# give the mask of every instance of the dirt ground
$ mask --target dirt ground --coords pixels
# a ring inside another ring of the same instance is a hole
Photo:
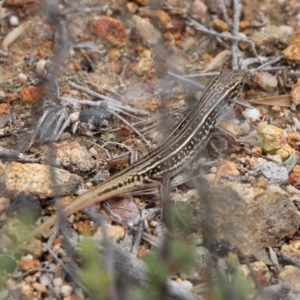
[[[0,299],[173,299],[172,295],[178,299],[300,299],[300,246],[299,237],[300,215],[300,173],[299,160],[300,138],[299,104],[300,100],[300,0],[212,0],[168,0],[164,1],[138,0],[83,1],[5,0],[0,2],[0,161]],[[171,182],[170,193],[172,226],[167,228],[161,218],[161,191],[153,190],[112,199],[87,211],[60,218],[59,231],[51,230],[31,241],[25,250],[16,246],[19,237],[27,235],[29,231],[38,226],[60,207],[69,203],[85,190],[97,185],[157,147],[195,106],[207,84],[224,69],[243,69],[246,73],[243,89],[234,107],[218,125],[231,136],[212,137],[211,142],[182,176]],[[101,255],[96,254],[99,246]]]

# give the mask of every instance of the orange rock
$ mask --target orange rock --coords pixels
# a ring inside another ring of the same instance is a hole
[[[151,19],[158,20],[162,26],[166,28],[170,22],[171,18],[169,14],[164,11],[159,9],[160,10],[150,9],[149,7],[139,8],[140,16],[143,17],[149,18]]]
[[[32,104],[43,98],[46,94],[47,90],[46,86],[29,86],[25,88],[21,91],[20,98],[23,102],[30,104]]]
[[[220,31],[224,32],[225,31],[229,31],[229,29],[228,24],[224,21],[219,19],[215,19],[213,22],[213,24],[214,28],[215,28]]]
[[[110,17],[103,17],[91,23],[91,31],[96,35],[105,39],[114,45],[122,46],[125,45],[126,41],[126,36],[125,27],[120,21]]]
[[[149,250],[144,246],[140,246],[142,247],[139,247],[137,255],[140,259],[145,259],[147,255]]]
[[[40,268],[41,266],[41,264],[39,260],[35,258],[27,258],[23,257],[19,262],[19,266],[21,270],[26,272],[32,269]]]
[[[24,5],[38,3],[38,0],[6,0],[5,3],[8,6],[19,7],[17,6],[23,7]]]
[[[135,1],[144,6],[148,4],[148,0],[137,0]]]
[[[297,30],[293,39],[289,46],[282,51],[283,55],[288,59],[294,61],[300,61],[300,30]]]
[[[9,105],[6,103],[1,103],[0,106],[0,116],[7,114],[8,114],[9,110]]]
[[[226,162],[219,166],[216,176],[216,183],[220,178],[221,177],[225,175],[240,175],[240,173],[235,163],[230,161],[226,161]]]
[[[300,166],[298,165],[296,165],[291,173],[290,172],[288,183],[292,185],[293,186],[299,186],[300,184]]]
[[[241,21],[239,25],[239,28],[242,30],[249,28],[250,24],[250,22],[248,21]]]
[[[300,143],[299,145],[300,139],[300,133],[296,132],[291,132],[289,133],[288,134],[287,141],[289,145],[291,145],[293,148],[298,149],[300,148]]]
[[[53,45],[52,41],[48,41],[44,43],[43,46],[44,48],[48,50],[52,50],[53,46]]]
[[[121,56],[121,54],[119,50],[115,48],[114,48],[110,50],[109,53],[109,57],[112,62],[114,62],[118,61]]]
[[[296,106],[300,104],[300,79],[298,78],[297,84],[292,87],[291,95],[292,101]]]
[[[46,286],[43,285],[37,282],[36,282],[32,284],[33,288],[37,291],[41,293],[43,293],[47,292],[47,290]]]
[[[44,51],[41,49],[40,48],[37,52],[37,55],[40,57],[44,57],[45,55]]]
[[[93,228],[92,224],[89,221],[85,220],[87,221],[79,222],[77,225],[77,229],[80,234],[86,236],[92,236],[93,232]]]
[[[160,105],[157,103],[152,103],[148,105],[147,104],[146,108],[148,111],[153,112],[157,111],[157,109],[162,105]]]

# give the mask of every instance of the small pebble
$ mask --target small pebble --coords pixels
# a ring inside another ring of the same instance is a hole
[[[59,287],[62,286],[63,282],[62,278],[61,278],[57,277],[59,278],[54,278],[53,280],[53,284],[55,287]]]
[[[62,286],[60,291],[64,298],[65,297],[70,296],[70,295],[72,292],[73,288],[69,285],[66,285],[66,284]]]
[[[14,16],[10,16],[9,21],[10,25],[13,26],[18,26],[19,25],[19,21],[18,17]]]
[[[40,277],[40,283],[44,286],[49,286],[52,280],[51,279],[49,275],[49,273],[44,273],[46,274],[42,274]]]
[[[28,78],[27,75],[26,75],[23,73],[19,73],[18,75],[18,79],[22,82],[26,82]]]
[[[278,82],[277,78],[269,73],[267,72],[262,72],[264,71],[256,73],[253,77],[253,81],[260,87],[264,90],[267,91],[273,91],[277,88]]]
[[[47,62],[45,59],[43,59],[39,60],[36,64],[36,71],[37,75],[42,76],[44,73],[45,66]]]
[[[253,109],[248,109],[242,112],[242,114],[246,119],[250,119],[254,122],[258,120],[259,120],[260,116],[260,111],[256,108],[251,108]]]
[[[240,123],[239,128],[240,126],[240,133],[241,135],[245,135],[249,134],[251,129],[250,125],[248,121],[243,121],[245,122]]]
[[[57,267],[54,263],[50,263],[48,266],[49,273],[50,272],[55,272],[57,268]]]
[[[294,34],[294,30],[293,27],[284,25],[280,26],[279,29],[281,34],[285,34],[289,36],[292,36]]]
[[[190,9],[191,13],[194,18],[198,19],[203,18],[207,11],[207,7],[204,2],[203,2],[199,0],[196,0],[191,4]]]

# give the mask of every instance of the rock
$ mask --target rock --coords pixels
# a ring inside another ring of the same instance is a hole
[[[207,7],[204,2],[203,2],[199,0],[194,0],[192,4],[190,6],[190,10],[192,17],[196,19],[200,19],[204,17],[207,11]]]
[[[38,258],[33,258],[33,257],[29,255],[28,257],[24,257],[20,259],[19,264],[20,269],[25,272],[30,271],[30,270],[40,268],[41,264]]]
[[[141,76],[149,72],[154,66],[154,61],[152,57],[151,51],[147,50],[145,50],[140,54],[139,61],[137,62],[135,62],[131,64],[131,68],[133,69],[136,74],[136,75]]]
[[[126,234],[126,230],[123,226],[119,225],[115,225],[107,224],[105,229],[106,231],[105,233],[107,238],[116,242],[120,241],[124,236]],[[101,228],[98,228],[98,229],[94,235],[94,237],[103,238],[103,232]]]
[[[78,173],[82,172],[85,173],[90,171],[95,168],[96,164],[95,160],[93,158],[86,148],[81,146],[78,142],[65,142],[58,144],[53,144],[52,162],[54,166],[58,167],[62,167],[73,173]],[[48,153],[47,148],[44,148],[44,152],[41,155],[41,161],[45,163],[49,163],[49,157]]]
[[[214,21],[213,19],[213,26],[217,31],[226,32],[230,31],[229,25],[223,20],[219,19],[215,19]]]
[[[265,286],[269,284],[271,275],[271,272],[270,272],[268,267],[264,262],[260,261],[256,261],[249,264],[254,274],[256,279],[261,285]],[[246,277],[250,277],[251,278],[252,276],[250,272],[249,267],[246,265],[242,265],[238,267],[244,274]]]
[[[253,77],[253,81],[261,88],[266,91],[272,91],[276,90],[278,83],[278,81],[276,77],[267,72],[257,72]]]
[[[288,265],[286,266],[285,266],[283,270],[279,273],[278,277],[282,280],[283,286],[288,289],[295,291],[300,292],[300,280],[299,282],[300,274],[300,269],[294,266]]]
[[[9,113],[9,108],[10,108],[8,103],[1,103],[0,106],[0,116],[1,116],[5,115]]]
[[[289,145],[291,145],[294,149],[298,149],[300,145],[300,133],[298,132],[289,132],[288,134],[287,141]]]
[[[298,79],[297,82],[298,83],[294,86],[293,87],[291,94],[292,101],[296,106],[300,104],[300,79]]]
[[[39,199],[30,195],[26,196],[24,192],[21,192],[18,196],[13,199],[10,205],[6,211],[7,216],[13,218],[11,217],[15,217],[22,221],[22,223],[27,224],[34,224],[40,216],[42,212],[42,208]]]
[[[284,165],[269,161],[264,161],[256,164],[252,166],[252,170],[255,172],[261,172],[268,180],[270,185],[281,185],[287,182],[288,178],[289,178],[289,174],[288,170]]]
[[[241,133],[240,126],[237,124],[232,121],[234,120],[229,120],[223,119],[219,122],[218,126],[219,126],[226,131],[227,131],[236,137],[238,137]]]
[[[148,19],[139,17],[140,16],[134,15],[132,18],[134,22],[135,26],[135,28],[139,34],[142,39],[147,43],[152,44],[150,45],[155,45],[162,37],[159,31],[152,25]]]
[[[281,252],[282,252],[294,258],[299,260],[300,258],[300,241],[298,240],[293,240],[289,241],[289,244],[285,244],[281,246]]]
[[[261,123],[258,127],[258,135],[262,137],[263,139],[263,150],[267,152],[273,152],[281,148],[281,144],[283,137],[283,130],[275,126],[266,124],[267,123]]]
[[[0,183],[3,183],[10,194],[15,197],[22,191],[26,194],[30,194],[39,198],[44,199],[52,197],[58,194],[61,195],[66,195],[72,193],[82,185],[82,178],[79,176],[57,168],[53,168],[54,173],[59,190],[55,191],[55,186],[52,182],[49,170],[49,166],[38,164],[24,164],[16,162],[12,162],[7,165],[0,165]]]
[[[285,160],[289,157],[294,154],[296,154],[296,150],[290,146],[286,143],[284,143],[282,144],[280,149],[276,151],[276,154],[280,156],[283,160]]]
[[[193,251],[194,257],[195,267],[198,273],[199,272],[206,270],[208,265],[210,261],[211,263],[211,256],[209,252],[205,247],[201,246],[197,247],[193,247]]]
[[[29,86],[27,87],[26,87],[21,91],[20,96],[21,101],[28,104],[33,104],[43,99],[47,92],[47,90],[46,86]]]
[[[148,7],[142,7],[139,9],[139,13],[141,17],[144,17],[155,20],[155,21],[159,21],[162,26],[167,29],[168,28],[172,27],[172,25],[170,23],[171,19],[170,15],[166,12],[162,10],[158,9],[159,10]]]
[[[289,46],[282,51],[283,55],[288,59],[292,61],[300,61],[300,30],[297,30],[294,37]]]
[[[276,44],[287,45],[289,42],[293,34],[294,33],[292,28],[287,26],[281,26],[277,27],[277,26],[270,25],[264,27],[259,30],[255,31],[255,32],[251,38],[258,48],[264,53],[269,53],[271,48],[272,49],[273,49],[273,45]]]
[[[91,23],[91,31],[96,35],[105,39],[112,44],[118,46],[124,46],[126,43],[126,34],[125,27],[120,21],[110,17],[103,17]]]
[[[298,165],[297,165],[292,169],[294,170],[290,173],[288,183],[293,186],[298,186],[296,187],[300,186],[300,166]]]
[[[218,179],[223,176],[226,175],[232,175],[236,176],[240,175],[240,173],[238,169],[237,170],[237,166],[234,162],[228,161],[226,161],[226,162],[219,166],[216,174],[216,178]]]
[[[272,247],[277,246],[282,239],[293,234],[297,231],[300,224],[300,214],[289,197],[289,194],[278,187],[268,185],[264,187],[249,183],[245,183],[236,176],[221,177],[218,181],[208,184],[209,190],[203,187],[199,188],[199,192],[205,206],[204,213],[204,228],[206,228],[205,235],[210,234],[207,238],[217,240],[224,240],[229,242],[231,246],[238,248],[241,256],[254,256],[265,262],[270,262],[264,255],[262,250],[268,246]]]

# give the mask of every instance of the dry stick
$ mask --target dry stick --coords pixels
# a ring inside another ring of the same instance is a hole
[[[278,62],[282,59],[282,56],[278,56],[280,57],[276,57],[272,59],[271,59],[265,63],[255,69],[254,69],[250,71],[252,74],[261,70],[265,70],[265,67],[269,66]]]
[[[79,7],[81,6],[69,8],[64,10],[62,13],[64,15],[72,13],[93,13],[97,11],[101,11],[105,12],[108,8],[108,4],[105,4],[101,6],[91,7]]]
[[[225,0],[221,0],[219,3],[220,7],[222,11],[223,16],[227,24],[231,27],[232,27],[232,23],[228,16],[226,7]]]
[[[270,59],[269,57],[260,57],[260,60],[259,60],[255,57],[251,57],[244,60],[243,61],[241,65],[241,69],[245,70],[249,70],[252,74],[261,70],[267,70],[267,68],[266,67],[275,63],[279,62],[282,58],[282,56],[278,56]],[[263,64],[254,69],[249,69],[249,65],[253,64],[256,63],[261,63]],[[271,67],[271,70],[274,70],[286,68],[285,66],[281,66],[277,67]]]
[[[142,138],[142,139],[150,149],[151,146],[151,143],[145,138],[143,134],[139,131],[132,125],[121,116],[118,113],[111,111],[112,114],[119,119],[135,132],[136,134]]]
[[[246,43],[250,45],[252,50],[254,54],[258,59],[260,62],[260,58],[255,48],[255,43],[252,41],[248,39],[244,38],[236,37],[228,33],[224,34],[225,33],[220,33],[216,31],[209,29],[206,28],[206,27],[192,19],[193,18],[187,18],[188,21],[193,25],[195,29],[201,32],[203,32],[210,35],[224,39],[228,39],[234,41]]]
[[[279,252],[281,259],[282,259],[288,262],[294,266],[297,266],[295,267],[300,268],[300,260],[296,258],[294,258],[287,254],[281,251]]]
[[[28,145],[26,148],[27,151],[30,148],[34,141],[37,135],[42,127],[42,125],[46,119],[49,115],[51,113],[54,111],[54,107],[47,107],[42,116],[39,120],[35,128]]]
[[[233,18],[233,22],[232,33],[234,37],[238,37],[239,29],[240,16],[241,14],[242,6],[239,2],[239,0],[233,0],[233,9],[234,13]],[[239,67],[238,55],[239,51],[238,46],[238,42],[236,41],[232,41],[232,69],[238,69]]]
[[[194,81],[190,80],[183,76],[178,74],[176,74],[170,71],[168,71],[167,74],[175,78],[179,78],[178,79],[192,84],[195,85],[201,89],[204,89],[205,87],[205,85],[199,83]]]
[[[62,104],[67,104],[71,102],[74,106],[77,105],[85,105],[97,107],[104,107],[110,110],[111,111],[112,110],[121,113],[130,117],[133,118],[140,120],[145,120],[141,118],[127,112],[125,111],[128,110],[128,107],[118,103],[117,107],[116,104],[106,100],[95,101],[91,100],[72,98],[73,97],[69,97],[67,98],[60,98],[60,100],[64,103]],[[141,110],[138,110],[132,107],[129,107],[131,112],[132,111],[136,114],[140,114]],[[143,111],[142,111],[144,116],[145,113],[149,115],[149,112]]]
[[[207,73],[202,73],[192,74],[182,75],[183,77],[188,78],[202,77],[211,76],[215,77],[216,76],[220,74],[220,72],[205,72]]]
[[[129,112],[146,116],[150,115],[149,114],[149,112],[143,110],[135,109],[133,107],[126,105],[125,105],[118,101],[114,99],[101,94],[84,87],[81,86],[73,82],[69,81],[68,84],[69,86],[74,88],[85,93],[97,98],[103,99],[103,100],[107,101],[107,104],[110,105],[123,109],[125,109]]]
[[[0,148],[0,158],[6,160],[11,160],[23,162],[36,163],[40,162],[40,159],[36,158],[33,158],[32,155],[28,156],[27,156],[20,152],[16,150],[7,150],[1,147]]]

